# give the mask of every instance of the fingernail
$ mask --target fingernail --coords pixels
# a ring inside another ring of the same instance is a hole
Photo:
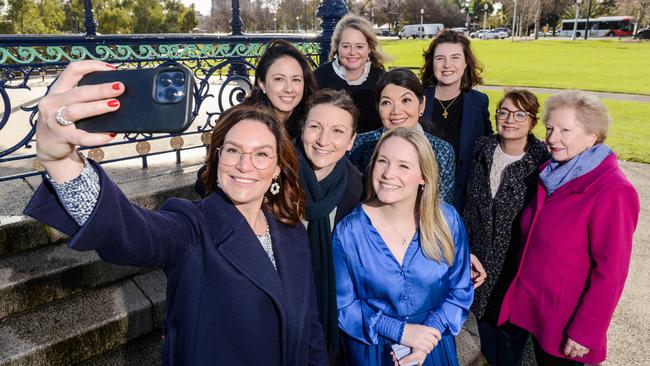
[[[118,107],[120,103],[119,102],[117,99],[112,99],[108,101],[107,104],[110,107]]]
[[[120,90],[121,86],[121,83],[120,82],[116,82],[114,83],[113,83],[111,87],[112,87],[113,90]]]
[[[116,135],[116,133],[109,133],[110,138],[111,137],[115,137]]]
[[[111,69],[114,70],[117,68],[113,65],[111,64],[106,63],[108,64],[105,64],[106,67]]]

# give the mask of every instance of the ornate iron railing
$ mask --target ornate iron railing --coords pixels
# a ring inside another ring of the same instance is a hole
[[[96,24],[90,12],[86,12],[87,34],[75,36],[63,35],[36,35],[0,36],[0,98],[4,109],[0,119],[0,182],[41,174],[42,168],[35,157],[34,137],[38,114],[37,101],[47,93],[53,80],[68,63],[79,60],[94,59],[114,64],[119,68],[135,68],[152,67],[165,63],[180,63],[192,69],[196,81],[192,127],[181,134],[123,134],[107,145],[83,148],[85,154],[104,164],[129,159],[141,159],[143,169],[148,166],[147,156],[176,152],[176,164],[180,164],[182,151],[203,147],[209,139],[209,134],[221,112],[240,102],[252,87],[251,77],[267,42],[280,38],[290,41],[305,53],[314,66],[319,65],[321,58],[329,52],[329,44],[334,26],[347,9],[343,0],[324,0],[319,8],[318,15],[323,21],[321,35],[264,35],[248,36],[242,34],[238,11],[233,10],[233,36],[164,34],[146,35],[93,35]],[[122,148],[119,155],[105,160],[105,149],[128,144],[135,146],[135,152],[125,154]],[[169,146],[152,151],[151,141],[169,140]],[[200,141],[193,146],[185,146],[187,137]]]

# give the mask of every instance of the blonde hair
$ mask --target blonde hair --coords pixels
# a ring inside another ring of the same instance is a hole
[[[363,34],[368,44],[370,52],[369,55],[369,59],[372,65],[373,66],[382,70],[385,70],[384,63],[388,59],[381,49],[380,43],[376,35],[372,25],[366,18],[353,14],[348,13],[337,24],[334,31],[331,42],[331,47],[329,55],[330,62],[337,54],[343,31],[349,28],[355,29]]]
[[[545,104],[543,121],[546,125],[552,111],[559,108],[569,108],[574,109],[576,118],[583,126],[588,133],[594,133],[597,137],[596,144],[604,142],[607,138],[609,125],[611,124],[611,118],[606,107],[598,97],[579,90],[571,90],[556,94],[548,98]]]
[[[426,257],[440,263],[442,256],[451,267],[454,259],[454,243],[446,220],[442,212],[439,190],[439,175],[438,164],[431,146],[423,134],[415,129],[400,127],[385,133],[378,142],[372,156],[368,171],[372,174],[378,153],[383,143],[391,138],[401,138],[412,144],[417,152],[421,172],[425,182],[423,189],[419,190],[414,210],[414,214],[419,221],[420,239],[420,244]],[[366,184],[367,200],[376,198],[376,192],[370,177]]]

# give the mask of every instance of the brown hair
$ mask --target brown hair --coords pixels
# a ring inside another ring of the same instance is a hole
[[[461,91],[468,91],[478,84],[482,84],[483,81],[480,75],[483,70],[483,67],[473,53],[470,44],[470,40],[462,34],[449,29],[445,29],[438,33],[431,43],[428,49],[424,53],[424,64],[420,71],[423,84],[427,86],[437,84],[434,72],[433,60],[436,47],[443,43],[448,43],[461,44],[463,48],[463,52],[465,57],[465,61],[467,65],[461,81]]]
[[[335,90],[326,88],[318,91],[309,98],[306,104],[306,115],[314,106],[325,104],[334,106],[344,110],[350,114],[352,118],[352,135],[356,130],[357,124],[357,120],[359,117],[359,110],[346,90]]]
[[[266,95],[259,86],[259,82],[266,82],[266,78],[269,68],[279,59],[285,57],[293,58],[302,67],[304,86],[302,99],[292,112],[291,117],[296,116],[301,119],[304,115],[304,105],[306,101],[318,88],[314,74],[310,63],[302,52],[289,42],[281,39],[279,40],[273,40],[268,43],[264,52],[260,58],[256,66],[254,83],[250,95],[244,103],[255,104],[259,103],[269,107],[274,107]]]
[[[331,47],[329,55],[330,62],[337,54],[343,31],[349,28],[355,29],[363,34],[369,46],[369,60],[374,67],[384,70],[384,62],[386,62],[386,56],[381,49],[381,46],[376,34],[371,23],[365,18],[354,14],[348,13],[337,24],[334,30],[331,42]]]
[[[244,120],[253,120],[258,121],[266,125],[276,138],[277,146],[278,165],[280,169],[278,181],[282,187],[278,195],[266,194],[265,204],[277,219],[283,223],[292,226],[301,222],[306,205],[306,200],[303,192],[299,185],[298,168],[298,160],[292,143],[284,127],[278,120],[272,109],[240,104],[224,112],[220,117],[212,133],[207,160],[207,168],[201,177],[208,192],[215,190],[217,184],[218,148],[222,146],[226,135],[236,124]]]
[[[597,137],[596,144],[604,142],[607,138],[609,125],[611,124],[611,117],[609,116],[607,108],[597,96],[589,94],[579,90],[571,90],[561,92],[550,97],[546,100],[543,121],[547,123],[551,112],[555,109],[562,108],[570,108],[574,109],[576,118],[584,127],[587,132],[595,134]]]
[[[529,113],[532,121],[531,129],[534,128],[538,121],[538,116],[540,105],[537,97],[530,91],[526,89],[518,89],[515,88],[511,89],[506,89],[504,95],[497,104],[496,109],[498,111],[506,99],[510,99],[514,103],[516,107],[521,109]]]

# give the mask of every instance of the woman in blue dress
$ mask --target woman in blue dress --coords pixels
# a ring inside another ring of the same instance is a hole
[[[473,299],[473,287],[471,278],[467,235],[461,219],[453,207],[441,200],[438,191],[438,167],[431,145],[418,130],[399,127],[386,133],[380,140],[372,157],[367,184],[367,200],[337,225],[333,239],[333,249],[337,286],[337,303],[339,311],[339,326],[346,335],[345,340],[349,364],[366,366],[393,365],[390,345],[401,344],[411,348],[412,353],[400,360],[400,364],[443,365],[458,365],[454,337],[460,331]]]

